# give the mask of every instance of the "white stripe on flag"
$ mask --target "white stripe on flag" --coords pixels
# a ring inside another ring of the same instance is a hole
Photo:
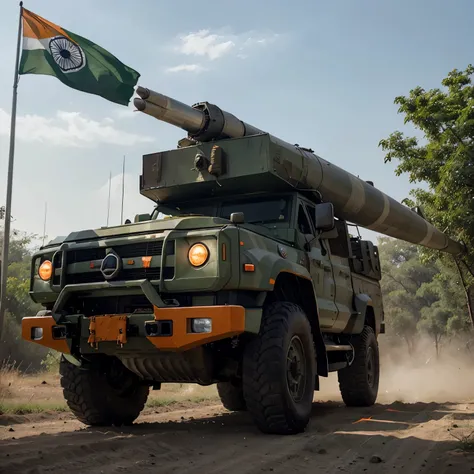
[[[23,37],[23,50],[32,50],[45,49],[49,49],[49,42],[50,42],[52,38],[46,38],[42,39],[27,37]]]

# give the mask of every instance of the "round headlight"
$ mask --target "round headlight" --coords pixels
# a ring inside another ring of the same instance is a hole
[[[51,279],[52,275],[52,270],[53,270],[51,261],[47,260],[40,265],[38,272],[39,276],[43,281],[47,281]]]
[[[195,267],[199,267],[203,265],[207,262],[209,255],[209,250],[205,245],[201,243],[197,243],[192,246],[189,251],[188,256],[189,262]]]

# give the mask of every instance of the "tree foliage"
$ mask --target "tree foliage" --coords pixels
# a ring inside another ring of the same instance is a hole
[[[402,241],[381,236],[378,243],[379,252],[383,274],[381,285],[383,296],[388,335],[401,337],[406,343],[409,354],[414,354],[421,334],[431,338],[438,356],[444,339],[455,337],[469,330],[470,328],[467,304],[463,292],[459,274],[456,269],[446,265],[440,260],[423,262],[420,257],[420,250],[418,246]]]
[[[397,176],[407,172],[411,183],[425,183],[429,189],[416,188],[411,191],[411,197],[403,201],[412,208],[415,204],[422,207],[429,221],[455,239],[464,243],[468,252],[456,264],[450,256],[426,249],[422,250],[422,261],[442,260],[445,266],[455,268],[463,274],[460,286],[465,289],[463,296],[470,305],[470,317],[474,324],[474,127],[474,87],[472,80],[474,68],[471,64],[463,71],[453,69],[441,82],[442,87],[426,90],[419,86],[411,90],[408,96],[395,97],[395,103],[399,105],[398,112],[404,115],[404,122],[414,127],[418,132],[419,137],[407,137],[400,131],[396,131],[380,141],[379,145],[386,153],[384,162],[399,161],[396,170]]]
[[[21,321],[22,317],[27,315],[36,314],[39,305],[34,304],[29,295],[31,255],[36,246],[36,235],[19,232],[14,230],[10,242],[8,278],[7,281],[7,311],[17,322]],[[0,234],[0,246],[3,246],[3,234]]]
[[[8,276],[7,280],[6,309],[6,318],[3,337],[0,343],[0,365],[3,360],[8,360],[12,363],[19,364],[24,368],[37,369],[41,367],[41,362],[48,352],[45,348],[22,340],[20,327],[21,319],[25,316],[35,315],[40,307],[32,301],[29,294],[31,256],[36,246],[36,235],[28,234],[13,230],[10,243]],[[0,246],[3,246],[3,234],[0,232]]]

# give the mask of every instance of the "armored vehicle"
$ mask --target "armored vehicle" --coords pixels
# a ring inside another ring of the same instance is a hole
[[[77,418],[88,425],[132,424],[144,407],[150,389],[160,389],[162,383],[216,384],[223,406],[232,411],[248,410],[257,427],[264,433],[289,434],[302,432],[309,422],[313,398],[321,378],[337,370],[342,398],[347,406],[371,406],[377,399],[379,380],[378,336],[385,331],[383,304],[379,283],[381,272],[377,246],[350,231],[354,224],[400,239],[452,253],[462,252],[462,247],[423,219],[422,213],[407,208],[364,181],[316,155],[312,150],[285,142],[236,118],[207,101],[190,106],[140,86],[134,103],[139,111],[188,131],[176,149],[143,155],[143,170],[140,180],[140,193],[154,202],[153,212],[120,226],[73,232],[66,237],[52,240],[32,257],[30,297],[45,308],[36,316],[22,319],[23,338],[61,352],[60,373],[66,401]]]

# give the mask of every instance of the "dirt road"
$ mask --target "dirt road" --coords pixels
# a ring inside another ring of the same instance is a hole
[[[142,415],[135,426],[124,429],[88,429],[67,414],[42,415],[43,419],[31,417],[26,423],[19,417],[11,419],[8,425],[0,427],[0,472],[40,473],[44,472],[67,473],[83,472],[92,473],[139,472],[179,473],[259,473],[263,472],[284,473],[382,473],[386,472],[421,473],[447,473],[460,474],[474,471],[474,454],[462,450],[459,442],[455,438],[469,435],[473,430],[474,404],[381,404],[369,409],[346,409],[338,402],[314,403],[314,414],[307,432],[296,436],[286,437],[261,435],[254,427],[247,414],[228,414],[218,405],[157,414],[150,410]]]
[[[338,473],[369,474],[398,473],[461,474],[474,472],[474,415],[474,379],[471,359],[461,360],[459,354],[451,358],[445,354],[443,361],[403,359],[399,353],[393,353],[384,360],[378,404],[372,408],[348,409],[342,403],[335,375],[322,381],[322,392],[315,392],[315,402],[311,421],[306,432],[296,436],[281,437],[264,435],[257,431],[248,414],[227,413],[212,397],[212,392],[186,387],[181,395],[167,391],[153,392],[154,402],[143,413],[134,426],[124,429],[90,429],[75,420],[68,411],[21,416],[15,415],[0,415],[0,473],[103,473],[138,472],[219,474],[296,473]],[[23,402],[56,405],[63,402],[57,378],[37,378],[6,381],[9,392],[7,403]],[[179,405],[165,405],[159,397],[172,397]],[[457,441],[470,436],[471,443]]]

